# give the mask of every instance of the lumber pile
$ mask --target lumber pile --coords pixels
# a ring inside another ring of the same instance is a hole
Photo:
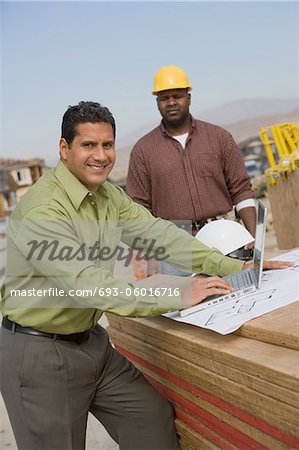
[[[277,239],[279,249],[290,249],[299,246],[299,234],[298,230],[299,212],[298,194],[299,190],[299,167],[293,172],[289,173],[286,180],[279,179],[276,184],[268,187],[269,198],[273,217],[273,223]]]
[[[125,318],[107,313],[109,324],[108,331],[115,347],[138,367],[155,387],[172,402],[175,408],[177,430],[180,437],[182,450],[221,449],[299,449],[299,302],[249,322],[236,333],[225,336],[219,335],[211,331],[173,321],[163,317],[140,319]]]

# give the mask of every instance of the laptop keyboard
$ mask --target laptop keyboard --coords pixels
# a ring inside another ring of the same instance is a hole
[[[235,290],[239,290],[250,285],[254,284],[254,281],[252,276],[252,272],[247,270],[243,270],[245,271],[238,272],[230,276],[225,277],[225,279]]]
[[[224,277],[227,282],[233,286],[234,291],[229,294],[225,295],[212,295],[208,297],[199,304],[189,308],[180,311],[180,316],[184,317],[207,308],[223,302],[229,300],[238,298],[241,295],[245,295],[255,290],[256,286],[254,280],[254,271],[243,270],[245,271],[238,272],[232,275]]]

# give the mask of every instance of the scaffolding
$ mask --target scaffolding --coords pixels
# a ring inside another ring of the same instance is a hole
[[[270,167],[265,170],[266,181],[271,186],[275,185],[279,179],[286,181],[289,173],[295,170],[299,167],[299,123],[283,123],[261,128],[260,133],[260,137],[265,149]]]

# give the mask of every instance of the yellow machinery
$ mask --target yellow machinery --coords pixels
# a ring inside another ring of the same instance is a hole
[[[278,124],[263,128],[260,131],[260,137],[265,149],[268,159],[270,167],[264,171],[268,185],[275,185],[278,179],[286,180],[289,172],[293,171],[299,167],[299,123],[284,123],[282,124]]]

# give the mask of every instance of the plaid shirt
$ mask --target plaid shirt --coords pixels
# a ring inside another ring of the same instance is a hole
[[[127,192],[133,200],[141,204],[151,211],[155,216],[170,220],[189,220],[194,221],[228,213],[234,205],[243,200],[254,197],[250,180],[245,167],[243,157],[237,145],[229,132],[220,127],[192,118],[192,128],[190,132],[184,150],[179,142],[168,134],[162,123],[156,128],[140,139],[132,149],[126,186]]]

